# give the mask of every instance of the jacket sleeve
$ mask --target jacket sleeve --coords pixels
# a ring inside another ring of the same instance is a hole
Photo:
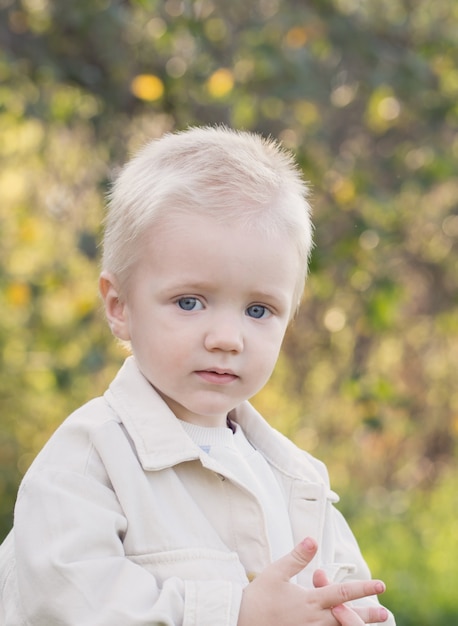
[[[371,573],[353,533],[343,515],[334,505],[340,498],[331,490],[328,471],[324,463],[306,452],[302,452],[307,462],[311,463],[320,476],[328,492],[329,496],[327,505],[328,509],[325,516],[322,541],[322,562],[320,566],[326,571],[329,581],[340,582],[347,580],[362,580],[371,578]],[[379,598],[374,596],[362,599],[353,603],[365,606],[370,605],[380,605]],[[396,626],[394,615],[389,612],[388,620],[381,624],[375,624],[375,626]]]
[[[92,478],[71,472],[45,469],[35,473],[23,483],[18,498],[15,515],[15,551],[16,567],[11,568],[10,576],[17,576],[14,586],[19,596],[14,600],[6,599],[10,607],[17,601],[17,612],[6,625],[48,626],[55,623],[64,626],[80,626],[84,624],[95,626],[151,626],[157,624],[168,626],[233,626],[237,623],[242,591],[242,587],[224,580],[202,581],[188,581],[169,577],[160,588],[153,575],[127,558],[124,553],[122,538],[128,524],[111,489]]]
[[[340,574],[337,578],[333,572],[328,572],[329,578],[339,582],[352,579],[367,579],[371,577],[370,571],[362,555],[358,544],[354,535],[342,514],[331,504],[332,515],[332,520],[334,540],[334,556],[333,560],[336,565],[341,565]],[[379,604],[379,599],[376,595],[356,601],[352,604],[363,606]],[[374,626],[396,626],[394,617],[390,612],[388,620]]]

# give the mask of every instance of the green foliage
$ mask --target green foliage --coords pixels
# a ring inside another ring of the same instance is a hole
[[[295,152],[313,189],[317,241],[303,307],[286,338],[284,353],[270,385],[254,400],[276,426],[328,463],[333,483],[377,576],[388,580],[387,602],[398,616],[399,626],[450,626],[458,618],[458,607],[453,591],[457,585],[455,524],[457,505],[453,484],[458,428],[457,201],[458,6],[448,0],[383,0],[374,3],[357,0],[165,0],[85,0],[74,4],[49,0],[0,0],[0,397],[0,537],[9,530],[18,481],[38,450],[69,411],[103,390],[123,357],[106,330],[97,297],[98,249],[104,199],[113,172],[144,140],[193,124],[223,123],[276,136]]]
[[[366,496],[367,502],[358,502],[358,511],[348,512],[353,528],[360,540],[361,546],[375,576],[383,574],[388,589],[383,599],[390,607],[396,607],[397,622],[405,626],[429,626],[433,624],[455,624],[458,615],[456,599],[456,591],[458,583],[458,573],[454,556],[458,549],[458,536],[456,532],[456,521],[458,514],[458,497],[456,491],[456,477],[452,471],[444,473],[434,490],[429,492],[389,491],[381,487],[369,489]]]

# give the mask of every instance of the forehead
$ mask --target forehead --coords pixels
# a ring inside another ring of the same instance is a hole
[[[263,288],[269,285],[279,285],[285,290],[294,289],[298,280],[300,260],[293,242],[286,233],[271,232],[267,233],[253,225],[249,228],[237,221],[229,223],[199,215],[178,215],[173,219],[163,219],[145,232],[139,265],[156,277],[196,281],[204,281],[224,282],[230,285],[249,285],[256,284]]]

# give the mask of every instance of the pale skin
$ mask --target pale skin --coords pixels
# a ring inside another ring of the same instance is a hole
[[[163,223],[146,241],[141,261],[133,271],[127,288],[121,289],[116,277],[108,272],[101,273],[100,286],[109,324],[115,337],[129,342],[141,371],[180,419],[206,427],[225,426],[228,412],[261,389],[270,376],[275,365],[285,332],[296,304],[294,300],[299,264],[298,256],[287,235],[255,236],[239,225],[220,224],[202,216],[180,216],[180,224]],[[355,626],[384,622],[388,615],[383,607],[351,608],[350,601],[382,593],[385,588],[381,581],[352,581],[336,584],[329,583],[323,571],[314,572],[314,589],[305,589],[289,581],[307,566],[317,551],[316,541],[305,539],[291,552],[265,569],[243,592],[238,626]]]

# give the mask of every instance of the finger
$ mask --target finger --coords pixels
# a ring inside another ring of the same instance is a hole
[[[319,569],[314,572],[313,577],[313,583],[316,588],[320,588],[325,586],[329,584],[329,581],[324,571],[324,570]]]
[[[273,563],[266,569],[264,573],[275,577],[282,581],[288,581],[294,576],[304,569],[308,565],[315,555],[317,550],[317,544],[315,540],[311,538],[306,538],[300,543],[288,554]]]
[[[331,613],[341,626],[362,626],[367,622],[364,622],[360,616],[348,606],[344,605],[339,605],[331,608]]]
[[[383,582],[379,580],[371,580],[367,581],[350,581],[337,584],[331,584],[319,589],[321,600],[321,605],[325,608],[330,608],[347,602],[365,597],[379,594],[385,592],[385,586]]]
[[[361,607],[352,606],[352,609],[362,620],[364,624],[379,623],[383,623],[388,619],[389,615],[388,610],[381,606]]]

